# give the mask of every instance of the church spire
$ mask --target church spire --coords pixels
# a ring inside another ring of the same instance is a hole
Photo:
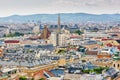
[[[58,14],[58,26],[60,29],[60,14]]]
[[[58,14],[58,33],[60,33],[61,25],[61,21],[60,14]]]
[[[57,46],[59,46],[59,37],[61,30],[60,31],[61,27],[60,18],[60,14],[58,14],[58,22],[57,33],[56,38],[57,44],[56,42]]]

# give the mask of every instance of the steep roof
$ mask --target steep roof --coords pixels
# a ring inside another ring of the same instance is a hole
[[[48,29],[47,26],[45,26],[43,32],[42,30],[42,34],[40,36],[41,39],[48,39],[50,37],[51,33]]]

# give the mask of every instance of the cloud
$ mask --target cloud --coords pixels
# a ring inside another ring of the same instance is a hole
[[[41,13],[53,13],[74,12],[78,12],[93,13],[97,14],[108,13],[113,13],[120,12],[119,6],[120,2],[120,0],[0,0],[0,6],[1,14],[0,16],[4,16],[14,14],[24,14]]]

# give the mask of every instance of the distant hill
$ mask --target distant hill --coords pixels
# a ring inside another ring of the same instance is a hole
[[[120,21],[120,14],[105,14],[97,15],[93,14],[81,13],[62,13],[61,16],[61,21],[67,23],[72,23],[87,22],[116,22]],[[57,14],[35,14],[31,15],[14,15],[6,17],[0,17],[0,23],[9,23],[11,22],[18,23],[31,22],[35,22],[39,21],[44,23],[53,22],[51,23],[57,22]]]

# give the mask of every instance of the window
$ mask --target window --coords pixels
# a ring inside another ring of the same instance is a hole
[[[119,69],[119,65],[118,63],[118,67]]]
[[[112,66],[115,67],[115,64]]]

